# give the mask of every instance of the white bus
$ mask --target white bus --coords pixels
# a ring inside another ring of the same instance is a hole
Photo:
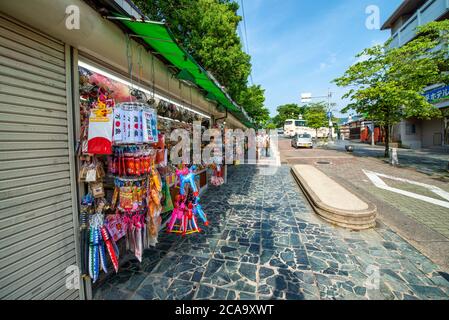
[[[289,119],[285,121],[284,126],[284,135],[288,137],[293,137],[299,132],[301,128],[306,128],[306,121],[304,120],[293,119]]]
[[[284,134],[286,137],[293,138],[297,134],[307,134],[311,135],[314,139],[317,138],[325,138],[329,136],[329,128],[324,127],[317,130],[307,127],[307,122],[304,120],[289,119],[285,121],[284,128]],[[333,128],[333,136],[336,136]]]

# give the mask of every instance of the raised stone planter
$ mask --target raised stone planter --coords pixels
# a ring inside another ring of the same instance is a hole
[[[330,178],[313,166],[307,165],[297,165],[292,168],[293,175],[315,211],[320,217],[329,222],[338,226],[354,230],[363,230],[375,227],[377,214],[377,209],[375,205],[369,202],[362,200]]]

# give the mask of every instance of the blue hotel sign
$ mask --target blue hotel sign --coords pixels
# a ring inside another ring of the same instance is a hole
[[[435,104],[440,103],[444,101],[449,101],[449,86],[444,86],[446,87],[441,87],[436,89],[430,90],[425,92],[424,95],[426,97],[427,101],[433,104]]]

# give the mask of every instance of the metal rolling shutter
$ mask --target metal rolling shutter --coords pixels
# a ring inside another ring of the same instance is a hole
[[[79,299],[80,295],[79,290],[66,290],[66,267],[76,264],[75,235],[74,226],[69,149],[65,45],[61,43],[20,24],[8,17],[0,14],[0,299]]]

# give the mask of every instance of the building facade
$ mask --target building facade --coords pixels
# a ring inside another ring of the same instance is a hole
[[[433,104],[442,111],[443,117],[429,120],[422,120],[413,118],[404,120],[393,128],[393,138],[395,142],[399,142],[403,147],[415,149],[426,148],[440,148],[449,150],[449,86],[435,85],[427,88],[425,95],[428,101]],[[398,47],[403,45],[414,39],[416,35],[416,28],[433,21],[440,21],[449,18],[449,0],[404,0],[402,3],[383,25],[382,30],[391,30],[392,43],[391,47]]]

